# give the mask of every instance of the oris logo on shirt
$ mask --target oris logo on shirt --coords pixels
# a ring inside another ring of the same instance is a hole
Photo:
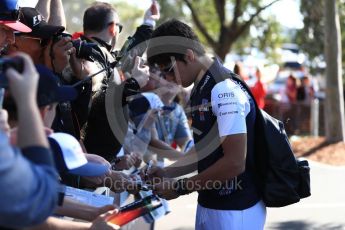
[[[220,99],[233,98],[235,96],[234,92],[230,92],[228,93],[224,93],[218,94],[218,98]]]

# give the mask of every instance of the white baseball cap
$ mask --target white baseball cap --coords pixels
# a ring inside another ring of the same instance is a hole
[[[65,172],[76,175],[83,176],[100,176],[105,174],[109,170],[109,166],[97,163],[88,162],[78,140],[69,134],[63,133],[54,133],[48,137],[49,142],[54,155],[56,167],[59,172]]]

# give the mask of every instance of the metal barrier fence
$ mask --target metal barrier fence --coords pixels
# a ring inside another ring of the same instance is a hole
[[[286,131],[289,136],[294,135],[303,135],[322,136],[325,134],[324,117],[323,101],[319,101],[318,99],[314,99],[309,103],[301,102],[289,103],[285,103],[279,102],[272,100],[266,100],[266,102],[264,110],[277,119],[281,120],[284,124]]]

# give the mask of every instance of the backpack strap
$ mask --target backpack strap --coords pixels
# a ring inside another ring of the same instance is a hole
[[[230,73],[230,78],[240,84],[245,88],[248,93],[252,98],[254,102],[257,113],[260,110],[254,97],[254,96],[251,91],[249,87],[238,75],[234,73]]]

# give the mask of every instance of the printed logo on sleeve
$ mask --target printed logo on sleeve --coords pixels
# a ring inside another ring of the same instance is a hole
[[[239,111],[229,111],[227,112],[219,112],[219,116],[224,116],[228,115],[239,114]]]
[[[235,97],[235,93],[233,92],[225,92],[227,93],[222,93],[218,94],[218,98],[221,99],[226,99]]]
[[[233,105],[237,105],[237,102],[229,102],[227,103],[220,103],[218,104],[218,108],[221,108],[222,106]]]

